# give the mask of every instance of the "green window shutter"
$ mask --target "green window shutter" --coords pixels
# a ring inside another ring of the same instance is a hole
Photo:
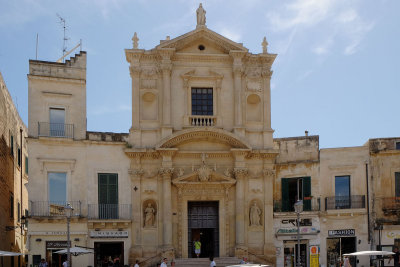
[[[109,177],[109,185],[108,189],[109,193],[108,204],[118,204],[118,183],[117,174],[110,174]]]
[[[25,157],[25,174],[28,174],[28,157]]]
[[[282,178],[281,181],[282,199],[281,198],[282,204],[282,211],[288,211],[290,210],[289,191],[289,178]]]
[[[117,174],[99,174],[98,177],[99,190],[98,193],[99,201],[98,199],[99,204],[118,204],[118,178]]]
[[[311,197],[310,199],[311,193],[311,177],[303,177],[303,196],[304,210],[309,211],[311,210]]]
[[[10,153],[13,157],[14,155],[14,138],[15,137],[11,136],[10,145]]]
[[[395,175],[395,197],[400,197],[400,172],[396,172]]]

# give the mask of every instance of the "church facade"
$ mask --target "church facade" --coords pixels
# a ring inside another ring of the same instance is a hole
[[[76,266],[101,266],[111,258],[127,264],[137,259],[145,266],[150,265],[164,257],[175,259],[196,257],[193,243],[198,240],[202,243],[200,257],[246,257],[255,262],[263,262],[278,266],[293,266],[298,257],[304,266],[330,266],[339,262],[343,253],[369,249],[375,237],[368,192],[370,146],[319,150],[319,136],[308,136],[274,139],[271,124],[271,68],[277,55],[268,52],[268,43],[264,37],[261,54],[252,54],[241,44],[232,41],[207,28],[204,9],[200,6],[197,12],[197,26],[194,30],[173,39],[168,38],[150,50],[139,49],[138,38],[135,32],[132,48],[124,50],[132,82],[132,126],[126,134],[92,132],[86,130],[86,52],[81,52],[64,63],[30,60],[29,65],[28,85],[29,95],[29,155],[31,159],[29,189],[29,228],[27,246],[30,251],[29,262],[35,265],[40,258],[45,258],[55,266],[60,266],[64,256],[55,252],[67,246],[66,205],[70,204],[73,210],[70,222],[70,245],[93,248],[94,254],[73,257],[72,264]],[[304,204],[299,220],[294,210],[294,204],[300,200]],[[398,150],[393,150],[394,158],[399,157]],[[301,232],[297,236],[297,222]]]

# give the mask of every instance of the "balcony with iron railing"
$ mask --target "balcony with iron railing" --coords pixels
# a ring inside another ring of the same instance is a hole
[[[82,215],[82,201],[68,201],[70,202],[62,201],[30,201],[29,216],[34,217],[65,217],[66,215],[65,207],[69,203],[73,209],[72,216],[76,216],[81,217]]]
[[[294,206],[294,202],[288,199],[283,199],[285,200],[274,200],[274,212],[293,212],[295,211]],[[303,202],[303,211],[320,211],[320,206],[321,208],[320,202],[320,198],[308,197],[304,197]]]
[[[382,197],[384,198],[380,198],[381,208],[385,215],[389,215],[400,214],[400,197]],[[377,201],[378,203],[380,202],[378,201]]]
[[[325,209],[328,210],[350,209],[361,209],[365,208],[365,195],[353,195],[349,196],[340,196],[326,197],[325,200]]]
[[[217,122],[217,118],[216,116],[204,115],[190,115],[189,118],[189,124],[190,126],[199,127],[215,126]]]
[[[88,219],[95,220],[131,220],[132,216],[131,209],[131,204],[89,204],[88,207]]]
[[[42,122],[38,122],[38,136],[43,137],[47,137],[68,138],[74,138],[74,124],[54,123]]]

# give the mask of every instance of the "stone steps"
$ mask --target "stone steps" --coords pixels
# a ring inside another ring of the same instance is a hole
[[[209,267],[211,261],[207,258],[184,258],[182,259],[175,259],[175,267],[194,267],[192,266],[201,267]],[[216,263],[217,267],[224,267],[226,266],[238,264],[241,260],[235,257],[222,257],[220,258],[215,258],[214,260]]]

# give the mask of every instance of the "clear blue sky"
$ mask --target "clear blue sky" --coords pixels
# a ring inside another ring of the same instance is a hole
[[[269,52],[279,54],[273,66],[272,91],[272,126],[275,131],[274,137],[287,137],[304,135],[304,130],[308,130],[311,135],[320,135],[320,147],[361,146],[370,138],[400,136],[399,110],[400,90],[400,0],[245,0],[241,1],[207,0],[202,2],[207,14],[207,27],[235,41],[243,43],[252,53],[261,53],[261,41],[265,35],[269,43]],[[88,54],[87,79],[87,112],[88,130],[97,131],[128,132],[131,125],[131,88],[128,66],[124,54],[124,48],[131,48],[134,31],[138,33],[140,48],[151,49],[168,35],[173,38],[194,29],[196,24],[195,11],[200,1],[134,0],[74,0],[68,1],[0,0],[0,68],[9,90],[25,123],[28,119],[27,78],[29,59],[35,59],[36,34],[39,34],[38,60],[54,61],[62,55],[62,29],[56,13],[66,19],[68,40],[66,48],[71,48],[82,39],[84,49]]]

